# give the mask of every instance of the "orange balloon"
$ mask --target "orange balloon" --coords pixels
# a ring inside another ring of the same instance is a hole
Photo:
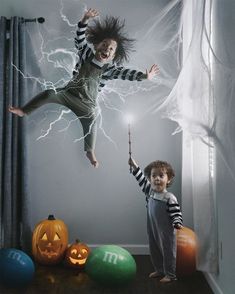
[[[198,248],[198,243],[196,235],[192,230],[186,227],[183,227],[179,230],[177,230],[177,250],[176,269],[177,275],[180,276],[189,275],[196,271],[196,256]]]

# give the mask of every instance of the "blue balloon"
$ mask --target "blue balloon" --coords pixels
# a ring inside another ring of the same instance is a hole
[[[0,283],[8,287],[15,287],[13,288],[25,286],[33,280],[35,269],[34,264],[31,258],[27,254],[20,250],[11,248],[12,249],[0,249]]]

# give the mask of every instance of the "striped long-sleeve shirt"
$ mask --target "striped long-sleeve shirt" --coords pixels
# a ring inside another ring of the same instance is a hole
[[[99,92],[106,85],[107,80],[118,79],[133,81],[141,81],[148,77],[143,72],[132,69],[125,68],[122,66],[117,66],[114,62],[106,65],[100,62],[95,58],[95,54],[93,50],[86,40],[85,31],[86,33],[87,23],[83,23],[79,22],[76,33],[75,41],[75,45],[78,51],[79,60],[78,61],[73,72],[73,76],[80,71],[79,70],[86,60],[90,59],[91,64],[99,68],[103,68],[104,66],[104,71],[101,77],[99,88]]]
[[[177,223],[178,224],[182,225],[183,223],[181,210],[176,197],[171,193],[167,191],[165,191],[162,193],[158,193],[154,191],[153,190],[150,183],[143,173],[139,167],[133,171],[133,174],[138,182],[142,190],[145,193],[147,202],[149,198],[150,197],[156,200],[165,201],[166,203],[166,210],[168,213],[174,227]]]

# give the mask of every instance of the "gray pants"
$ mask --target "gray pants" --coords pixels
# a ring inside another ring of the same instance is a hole
[[[161,201],[149,198],[147,206],[147,226],[149,241],[149,245],[151,260],[155,271],[159,273],[167,276],[173,280],[176,276],[176,234],[168,214],[166,210],[166,202]]]
[[[94,150],[95,146],[96,136],[97,128],[96,130],[95,114],[94,110],[85,104],[83,102],[80,98],[73,95],[63,88],[56,90],[56,93],[53,89],[43,91],[36,96],[25,105],[21,109],[27,114],[29,114],[38,108],[48,103],[55,103],[60,104],[67,107],[75,113],[79,119],[81,123],[83,129],[84,137],[84,151],[90,151]]]

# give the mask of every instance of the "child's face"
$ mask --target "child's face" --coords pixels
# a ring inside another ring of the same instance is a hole
[[[164,191],[166,189],[167,185],[170,181],[169,181],[167,173],[165,168],[152,168],[151,172],[150,179],[151,186],[153,190],[160,193]]]
[[[96,51],[95,56],[97,60],[103,63],[106,63],[113,60],[114,59],[117,47],[117,42],[111,39],[105,39],[94,47]]]

